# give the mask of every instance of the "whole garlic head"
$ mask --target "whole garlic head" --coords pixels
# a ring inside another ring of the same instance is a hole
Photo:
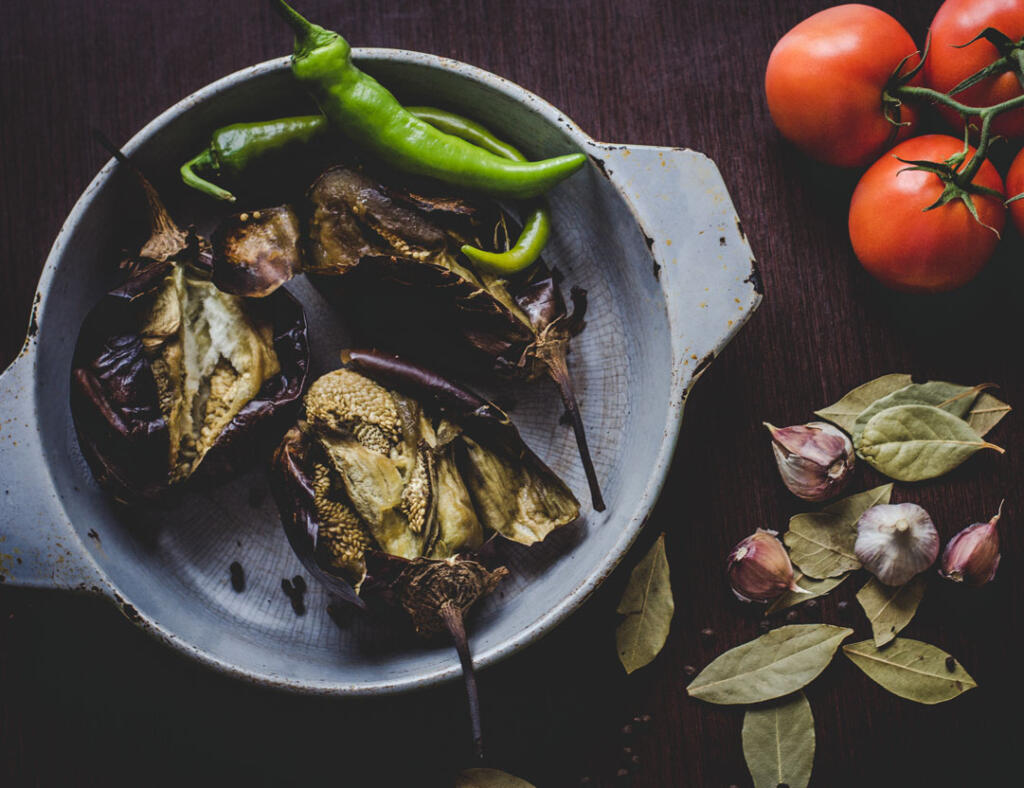
[[[855,457],[853,445],[848,436],[833,425],[823,422],[812,422],[807,424],[780,428],[764,423],[771,434],[773,451],[783,481],[789,490],[799,498],[809,501],[823,501],[836,495],[849,480]]]
[[[858,533],[855,545],[855,554],[865,568],[885,584],[891,586],[901,586],[934,563],[939,553],[939,535],[928,513],[921,507],[912,503],[875,505],[864,512],[857,524]]]

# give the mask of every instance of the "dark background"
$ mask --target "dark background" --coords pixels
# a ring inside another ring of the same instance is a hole
[[[300,10],[359,45],[408,48],[456,58],[503,75],[554,103],[599,140],[693,147],[710,155],[722,170],[763,273],[767,298],[747,327],[703,376],[692,395],[665,493],[632,555],[585,607],[547,639],[479,677],[491,762],[540,786],[748,786],[740,744],[741,710],[703,705],[685,696],[688,674],[724,650],[759,635],[759,613],[732,600],[722,570],[730,547],[759,526],[784,530],[787,517],[803,508],[779,483],[761,421],[800,423],[854,385],[894,370],[965,383],[996,381],[1005,400],[1024,408],[1019,321],[1022,243],[1012,230],[980,282],[955,296],[926,299],[897,298],[879,289],[856,265],[845,230],[847,201],[857,175],[817,166],[781,142],[768,116],[762,90],[763,69],[773,43],[796,22],[829,4],[819,0],[577,1],[376,3],[365,0],[301,0]],[[99,599],[2,587],[0,594],[0,784],[7,786],[207,785],[452,785],[452,775],[469,761],[462,686],[370,701],[307,699],[256,689],[205,670],[152,640]],[[175,101],[223,74],[290,51],[291,37],[262,1],[238,0],[160,2],[3,0],[0,17],[0,363],[12,360],[21,344],[38,273],[66,213],[107,157],[89,137],[91,125],[122,141]],[[933,581],[917,618],[905,632],[953,652],[981,687],[941,707],[920,706],[885,693],[841,657],[807,690],[817,725],[816,786],[1005,785],[1019,747],[1021,552],[1024,541],[1018,491],[1024,422],[1016,412],[990,436],[1010,451],[977,457],[940,482],[898,487],[893,500],[921,502],[946,538],[970,522],[987,519],[1005,495],[1003,563],[996,582],[976,592]],[[666,532],[676,605],[671,637],[654,664],[626,678],[614,653],[615,606],[630,569],[661,530]],[[850,624],[863,638],[870,632],[853,599],[857,584],[850,582],[796,620]],[[920,44],[938,1],[876,2],[903,22]],[[862,466],[852,490],[880,483],[880,477]]]

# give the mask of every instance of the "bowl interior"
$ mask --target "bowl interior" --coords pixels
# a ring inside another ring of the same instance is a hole
[[[96,180],[78,208],[51,257],[39,315],[37,390],[44,454],[68,519],[114,586],[160,636],[212,664],[260,681],[311,691],[371,692],[407,688],[458,674],[458,661],[452,648],[397,636],[358,617],[338,623],[327,614],[327,596],[309,580],[305,615],[297,615],[281,588],[282,579],[305,574],[286,542],[261,466],[213,491],[191,492],[173,506],[121,512],[99,491],[79,451],[68,408],[70,361],[80,322],[99,297],[117,281],[121,249],[138,247],[140,195],[130,174],[118,166]],[[546,260],[565,275],[564,287],[582,285],[590,297],[586,331],[574,341],[570,364],[608,509],[599,514],[592,512],[571,429],[560,423],[562,408],[556,391],[546,380],[500,392],[516,401],[512,414],[528,444],[573,488],[584,507],[580,522],[529,550],[513,546],[506,551],[511,575],[473,616],[471,641],[478,665],[511,653],[558,622],[609,572],[634,537],[660,483],[659,454],[676,429],[669,415],[671,353],[664,295],[651,273],[651,260],[641,233],[621,197],[595,166],[588,166],[550,194],[554,230]],[[177,184],[176,166],[202,148],[211,129],[227,123],[313,111],[281,59],[224,79],[177,105],[140,132],[126,148],[152,178],[179,220],[208,224],[219,208]],[[412,53],[368,49],[360,54],[360,64],[409,103],[439,105],[479,119],[534,158],[586,147],[588,139],[550,106],[499,78],[457,63]],[[302,278],[288,285],[306,306],[315,376],[338,366],[338,350],[348,344],[344,316],[334,313]],[[228,565],[240,562],[246,577],[244,592],[233,590]]]

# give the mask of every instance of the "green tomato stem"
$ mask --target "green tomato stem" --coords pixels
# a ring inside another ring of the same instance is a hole
[[[992,137],[990,129],[994,114],[985,113],[981,115],[982,121],[982,126],[979,138],[979,143],[974,154],[962,170],[957,174],[957,180],[960,185],[970,184],[988,155],[988,150]]]
[[[1019,107],[1024,106],[1024,95],[1019,96],[989,107],[974,107],[966,105],[954,99],[947,94],[925,87],[906,85],[891,89],[892,94],[901,99],[922,99],[946,106],[966,117],[976,116],[983,117],[986,113],[994,116]]]
[[[977,149],[966,165],[955,177],[957,184],[965,188],[970,184],[988,155],[991,138],[991,121],[997,116],[1005,112],[1024,106],[1024,94],[988,107],[974,107],[963,104],[949,95],[929,88],[907,85],[892,88],[892,94],[900,100],[911,99],[924,99],[951,108],[963,116],[966,122],[970,117],[978,117],[982,124]],[[1019,50],[1016,57],[1021,58]]]

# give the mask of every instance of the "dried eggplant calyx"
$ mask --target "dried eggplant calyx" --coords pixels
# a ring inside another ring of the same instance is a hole
[[[466,687],[474,747],[478,758],[483,758],[483,739],[476,679],[464,623],[466,613],[478,599],[491,592],[508,572],[503,566],[493,571],[473,560],[454,557],[442,562],[419,560],[410,563],[401,573],[395,583],[401,605],[410,616],[418,633],[428,636],[445,632],[451,636],[459,656]]]
[[[301,306],[284,291],[263,302],[251,302],[219,291],[207,278],[200,262],[209,253],[204,239],[178,229],[150,184],[139,174],[150,207],[153,234],[136,257],[124,263],[129,277],[99,301],[83,323],[74,354],[71,393],[72,412],[81,448],[101,487],[125,504],[162,495],[173,485],[194,476],[202,463],[204,475],[219,476],[251,460],[253,445],[297,404],[305,383],[308,363],[306,328]]]
[[[461,620],[478,600],[491,592],[508,572],[506,568],[500,567],[492,571],[477,561],[457,556],[441,561],[416,559],[405,567],[394,584],[401,605],[409,615],[417,632],[425,636],[432,636],[450,631],[452,618]]]
[[[490,249],[489,237],[504,218],[497,209],[460,210],[463,203],[419,197],[416,201],[402,200],[395,191],[352,169],[336,167],[324,172],[309,191],[313,209],[308,238],[310,253],[306,269],[340,299],[346,312],[379,345],[457,372],[475,368],[526,381],[546,374],[556,384],[572,424],[596,511],[605,508],[568,369],[567,356],[570,339],[582,330],[586,304],[585,290],[573,289],[573,314],[569,313],[554,275],[540,265],[526,275],[508,279],[477,270],[458,250],[466,243]],[[344,283],[334,286],[328,280],[344,276]]]

